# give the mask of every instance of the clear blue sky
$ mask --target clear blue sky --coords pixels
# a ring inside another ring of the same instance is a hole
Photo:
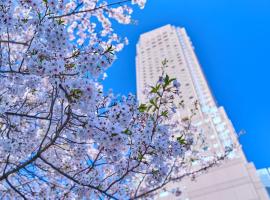
[[[218,104],[224,106],[237,131],[244,129],[247,133],[240,138],[241,143],[248,159],[254,162],[257,168],[270,166],[270,55],[270,0],[154,0],[148,0],[147,4],[144,10],[136,10],[133,17],[138,20],[138,25],[121,26],[117,26],[118,31],[129,38],[130,43],[122,52],[118,54],[118,59],[108,71],[109,77],[104,81],[105,89],[112,88],[114,92],[122,94],[132,93],[136,93],[135,68],[135,46],[141,33],[145,32],[164,25],[169,24],[185,27],[189,34],[195,47],[196,52],[209,83],[217,100]]]

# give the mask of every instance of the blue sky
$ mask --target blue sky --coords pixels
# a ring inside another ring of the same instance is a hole
[[[130,43],[122,52],[118,54],[118,59],[108,71],[108,77],[104,82],[105,90],[112,88],[115,93],[125,94],[136,92],[135,62],[135,46],[141,33],[154,29],[167,24],[185,27],[195,47],[195,50],[218,104],[224,106],[237,131],[245,130],[246,134],[240,137],[240,141],[249,161],[253,161],[257,168],[261,168],[270,166],[270,59],[270,0],[159,0],[148,0],[144,10],[136,9],[133,18],[138,20],[138,24],[125,26],[117,25],[116,29],[124,36],[129,37]]]

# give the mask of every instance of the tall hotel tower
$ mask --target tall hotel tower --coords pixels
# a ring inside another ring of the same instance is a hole
[[[217,106],[195,54],[190,40],[184,28],[180,28],[168,25],[162,27],[146,33],[142,34],[137,45],[136,67],[137,83],[137,95],[140,102],[148,101],[143,91],[146,85],[153,85],[157,81],[161,71],[161,63],[165,58],[169,61],[166,69],[166,73],[175,78],[181,83],[181,93],[180,100],[185,102],[185,108],[180,108],[179,117],[184,117],[189,115],[189,111],[192,107],[195,100],[199,101],[199,110],[197,115],[193,122],[197,127],[205,133],[207,142],[209,147],[208,151],[210,155],[216,153],[223,153],[225,148],[238,143],[234,128],[227,116],[223,107]],[[264,187],[257,176],[255,168],[253,164],[247,161],[241,148],[230,155],[230,159],[226,161],[220,166],[213,168],[207,173],[200,176],[195,181],[185,180],[181,183],[168,185],[166,189],[169,191],[178,186],[183,189],[183,194],[177,198],[169,192],[161,192],[157,199],[171,200],[175,199],[180,200],[268,200],[269,198]]]

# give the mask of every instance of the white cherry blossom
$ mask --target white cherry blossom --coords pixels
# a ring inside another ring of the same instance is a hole
[[[101,81],[106,71],[114,61],[116,52],[122,49],[127,42],[126,38],[122,39],[112,27],[112,20],[125,24],[131,23],[132,3],[144,8],[145,0],[120,1],[113,3],[96,0],[22,0],[18,1],[2,0],[0,4],[0,169],[0,199],[146,199],[150,199],[158,189],[170,182],[189,174],[195,175],[201,171],[190,172],[190,154],[201,162],[203,167],[207,165],[202,157],[203,136],[186,120],[168,121],[174,114],[175,103],[166,100],[177,98],[181,84],[164,74],[149,93],[149,103],[139,105],[134,95],[120,97],[110,92],[107,94],[103,92]],[[201,148],[196,149],[199,143]]]

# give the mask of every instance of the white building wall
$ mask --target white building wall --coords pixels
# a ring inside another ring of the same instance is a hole
[[[208,151],[210,157],[214,153],[223,153],[226,147],[231,147],[231,145],[239,145],[232,123],[229,120],[223,107],[218,107],[216,104],[194,51],[189,38],[184,28],[177,28],[170,25],[167,25],[146,33],[142,34],[137,45],[136,67],[137,89],[137,95],[140,102],[147,101],[146,96],[143,91],[147,85],[154,85],[161,73],[161,63],[165,58],[169,61],[166,73],[180,81],[181,85],[181,92],[179,102],[184,100],[185,108],[179,108],[180,117],[184,117],[189,115],[195,101],[199,100],[199,110],[197,116],[193,119],[193,123],[204,132],[207,137],[207,141],[210,147]],[[240,147],[239,150],[231,154],[231,159],[220,166],[212,169],[206,174],[200,176],[196,181],[185,180],[180,184],[181,188],[186,188],[180,197],[175,197],[168,193],[162,193],[158,199],[209,200],[267,200],[268,196],[263,186],[257,176],[255,168],[252,164],[248,163]],[[167,186],[168,191],[178,186],[174,184]]]

